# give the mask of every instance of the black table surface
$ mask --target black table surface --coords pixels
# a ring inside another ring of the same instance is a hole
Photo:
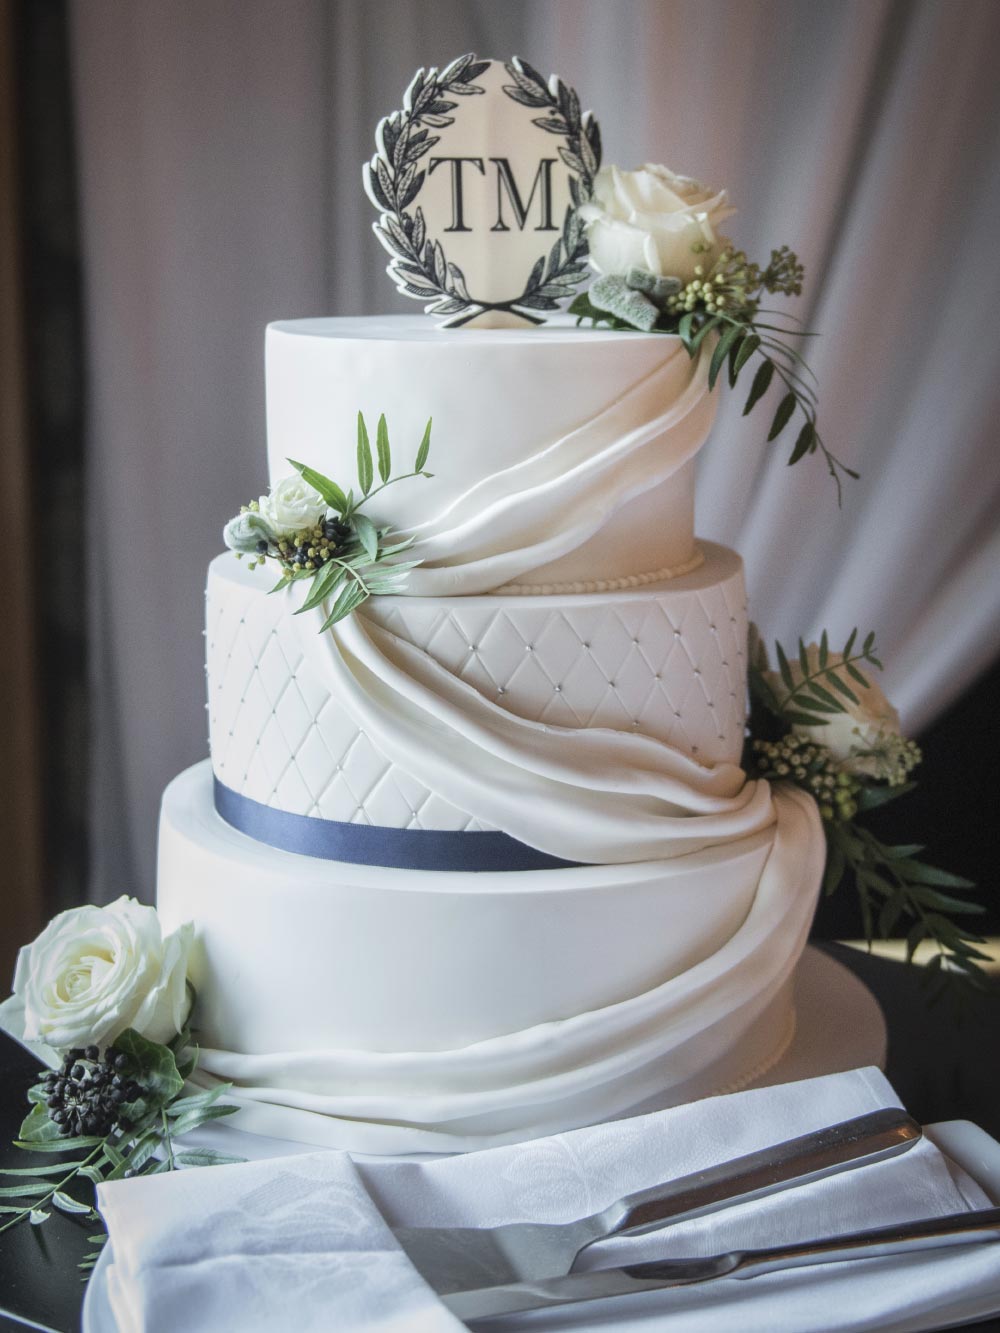
[[[1000,1140],[1000,993],[978,995],[962,1006],[945,999],[930,1005],[918,969],[835,945],[822,945],[860,977],[878,999],[886,1018],[889,1034],[887,1074],[905,1106],[922,1123],[956,1119],[970,1119]],[[56,1212],[41,1228],[20,1224],[0,1236],[0,1331],[43,1328],[63,1333],[78,1329],[85,1285],[76,1266],[89,1248],[86,1239],[95,1226]],[[0,1034],[0,1164],[23,1166],[40,1160],[10,1146],[25,1112],[24,1091],[34,1079],[37,1062],[5,1034]],[[977,1324],[977,1329],[1000,1333],[1000,1318]]]

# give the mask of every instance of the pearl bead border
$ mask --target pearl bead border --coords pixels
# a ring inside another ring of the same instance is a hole
[[[644,573],[625,576],[616,579],[543,584],[509,583],[495,589],[494,594],[513,595],[554,595],[600,593],[630,589],[673,579],[692,572],[705,563],[705,556],[699,548],[688,561],[681,564]]]

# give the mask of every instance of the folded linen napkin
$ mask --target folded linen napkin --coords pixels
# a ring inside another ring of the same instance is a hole
[[[463,1156],[420,1161],[360,1159],[327,1152],[123,1181],[99,1187],[99,1201],[112,1241],[107,1293],[121,1331],[323,1329],[434,1331],[460,1328],[401,1253],[386,1225],[493,1225],[516,1220],[571,1221],[604,1207],[623,1194],[899,1101],[880,1072],[868,1069],[719,1097],[637,1118]],[[918,1330],[985,1315],[1000,1307],[1000,1245],[980,1244],[902,1257],[860,1260],[632,1297],[506,1318],[501,1328],[656,1328],[668,1313],[676,1333],[714,1333],[725,1318],[739,1321],[740,1330]],[[817,1237],[990,1205],[981,1188],[926,1142],[899,1157],[629,1241],[611,1241],[589,1253],[588,1268],[657,1257],[682,1257]]]

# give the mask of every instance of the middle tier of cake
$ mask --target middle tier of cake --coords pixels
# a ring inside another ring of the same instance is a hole
[[[739,764],[744,739],[747,617],[742,561],[729,549],[702,542],[703,562],[696,571],[662,584],[606,592],[373,599],[358,613],[368,625],[448,672],[457,691],[469,690],[505,714],[553,729],[604,729],[646,736],[705,767]],[[297,615],[289,593],[268,594],[273,581],[264,571],[251,571],[228,555],[212,561],[207,588],[207,659],[210,742],[215,778],[227,791],[274,810],[300,816],[401,829],[482,831],[497,827],[468,802],[420,781],[386,754],[380,742],[345,706],[314,618]]]

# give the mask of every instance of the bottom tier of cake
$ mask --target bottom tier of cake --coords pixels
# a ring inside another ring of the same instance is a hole
[[[242,1128],[282,1138],[373,1153],[453,1152],[524,1139],[742,1086],[779,1059],[795,1031],[790,979],[807,937],[823,867],[825,843],[815,803],[797,789],[774,790],[775,822],[765,830],[721,846],[659,862],[510,872],[429,872],[349,865],[297,855],[259,843],[228,826],[213,809],[211,765],[205,762],[183,773],[165,792],[161,821],[158,905],[166,929],[192,919],[198,938],[195,968],[201,1082],[234,1081]]]

